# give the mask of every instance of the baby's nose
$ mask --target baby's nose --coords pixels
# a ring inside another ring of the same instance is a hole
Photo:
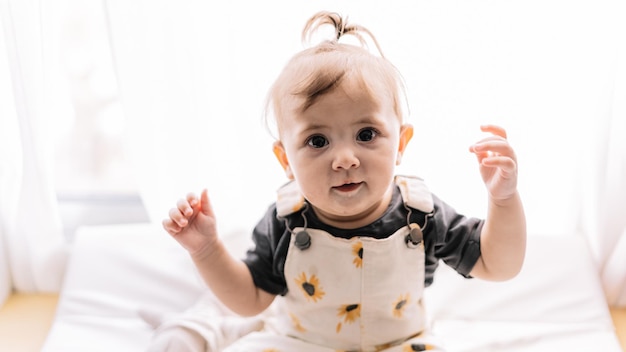
[[[348,147],[337,148],[334,156],[332,166],[334,170],[356,168],[360,166],[360,161],[353,149]]]

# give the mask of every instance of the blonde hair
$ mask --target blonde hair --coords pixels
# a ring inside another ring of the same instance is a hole
[[[353,80],[364,90],[374,97],[382,91],[389,96],[392,102],[394,111],[400,120],[404,119],[402,99],[406,102],[406,98],[403,79],[396,67],[385,58],[375,37],[369,30],[362,26],[347,23],[347,18],[342,18],[339,14],[330,12],[319,12],[308,20],[302,32],[302,43],[309,41],[314,33],[323,25],[333,25],[335,30],[332,38],[321,42],[294,55],[286,65],[270,89],[267,101],[265,117],[267,124],[268,112],[271,107],[279,129],[280,121],[286,117],[283,107],[283,98],[292,96],[302,100],[296,111],[303,112],[313,105],[319,97],[326,93],[330,92],[348,78]],[[359,41],[360,46],[339,43],[340,39],[349,34]],[[368,49],[365,35],[370,38],[375,45],[380,56],[372,54]],[[382,85],[383,89],[378,88]]]

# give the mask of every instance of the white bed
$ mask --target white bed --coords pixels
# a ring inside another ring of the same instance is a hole
[[[433,331],[445,342],[450,351],[621,351],[594,265],[582,236],[548,236],[530,235],[528,243],[527,258],[521,274],[511,281],[499,283],[463,279],[443,265],[437,271],[434,284],[426,290],[426,303],[432,318]],[[82,228],[77,232],[74,249],[68,268],[55,319],[43,352],[102,351],[111,352],[144,351],[151,338],[153,330],[137,313],[143,309],[167,315],[181,312],[193,304],[205,290],[184,250],[158,227],[141,224]],[[234,252],[243,253],[249,242],[246,231],[235,231],[225,236]]]

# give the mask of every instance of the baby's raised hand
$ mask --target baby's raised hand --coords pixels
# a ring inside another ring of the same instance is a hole
[[[479,163],[480,173],[492,200],[496,202],[501,201],[505,201],[517,193],[517,160],[514,151],[508,142],[506,132],[503,128],[493,125],[485,125],[480,128],[484,132],[493,134],[481,140],[470,147],[470,151],[476,155]]]
[[[165,230],[172,236],[189,252],[192,257],[206,253],[217,240],[216,222],[213,210],[210,203],[207,190],[204,189],[199,199],[195,194],[190,194],[184,199],[179,200],[175,208],[170,209],[168,218],[164,219],[162,223]]]

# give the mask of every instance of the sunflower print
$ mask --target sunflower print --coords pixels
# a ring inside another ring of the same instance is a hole
[[[301,273],[299,277],[295,279],[296,284],[300,287],[307,300],[313,300],[314,303],[322,299],[325,294],[323,290],[320,285],[319,280],[316,275],[312,275],[308,280],[306,274],[307,273]]]
[[[362,266],[363,250],[363,246],[362,242],[358,241],[358,242],[354,243],[352,247],[352,252],[355,256],[353,261],[354,265],[358,268],[361,268]]]
[[[409,293],[405,294],[407,295],[400,295],[400,296],[396,301],[393,306],[393,312],[392,310],[393,315],[397,318],[402,318],[403,314],[404,311],[407,305],[411,298]]]
[[[416,343],[412,343],[414,344],[407,344],[403,345],[402,350],[402,352],[410,352],[421,351],[434,350],[434,347],[430,345],[426,344]]]
[[[347,324],[352,323],[357,319],[360,318],[361,306],[358,304],[351,304],[349,305],[342,305],[338,310],[338,315],[341,319],[343,316],[343,322]],[[341,331],[342,325],[341,321],[337,324],[336,331],[338,333]]]
[[[295,329],[298,331],[303,333],[306,332],[306,329],[302,326],[299,318],[293,314],[289,313],[290,316]]]

